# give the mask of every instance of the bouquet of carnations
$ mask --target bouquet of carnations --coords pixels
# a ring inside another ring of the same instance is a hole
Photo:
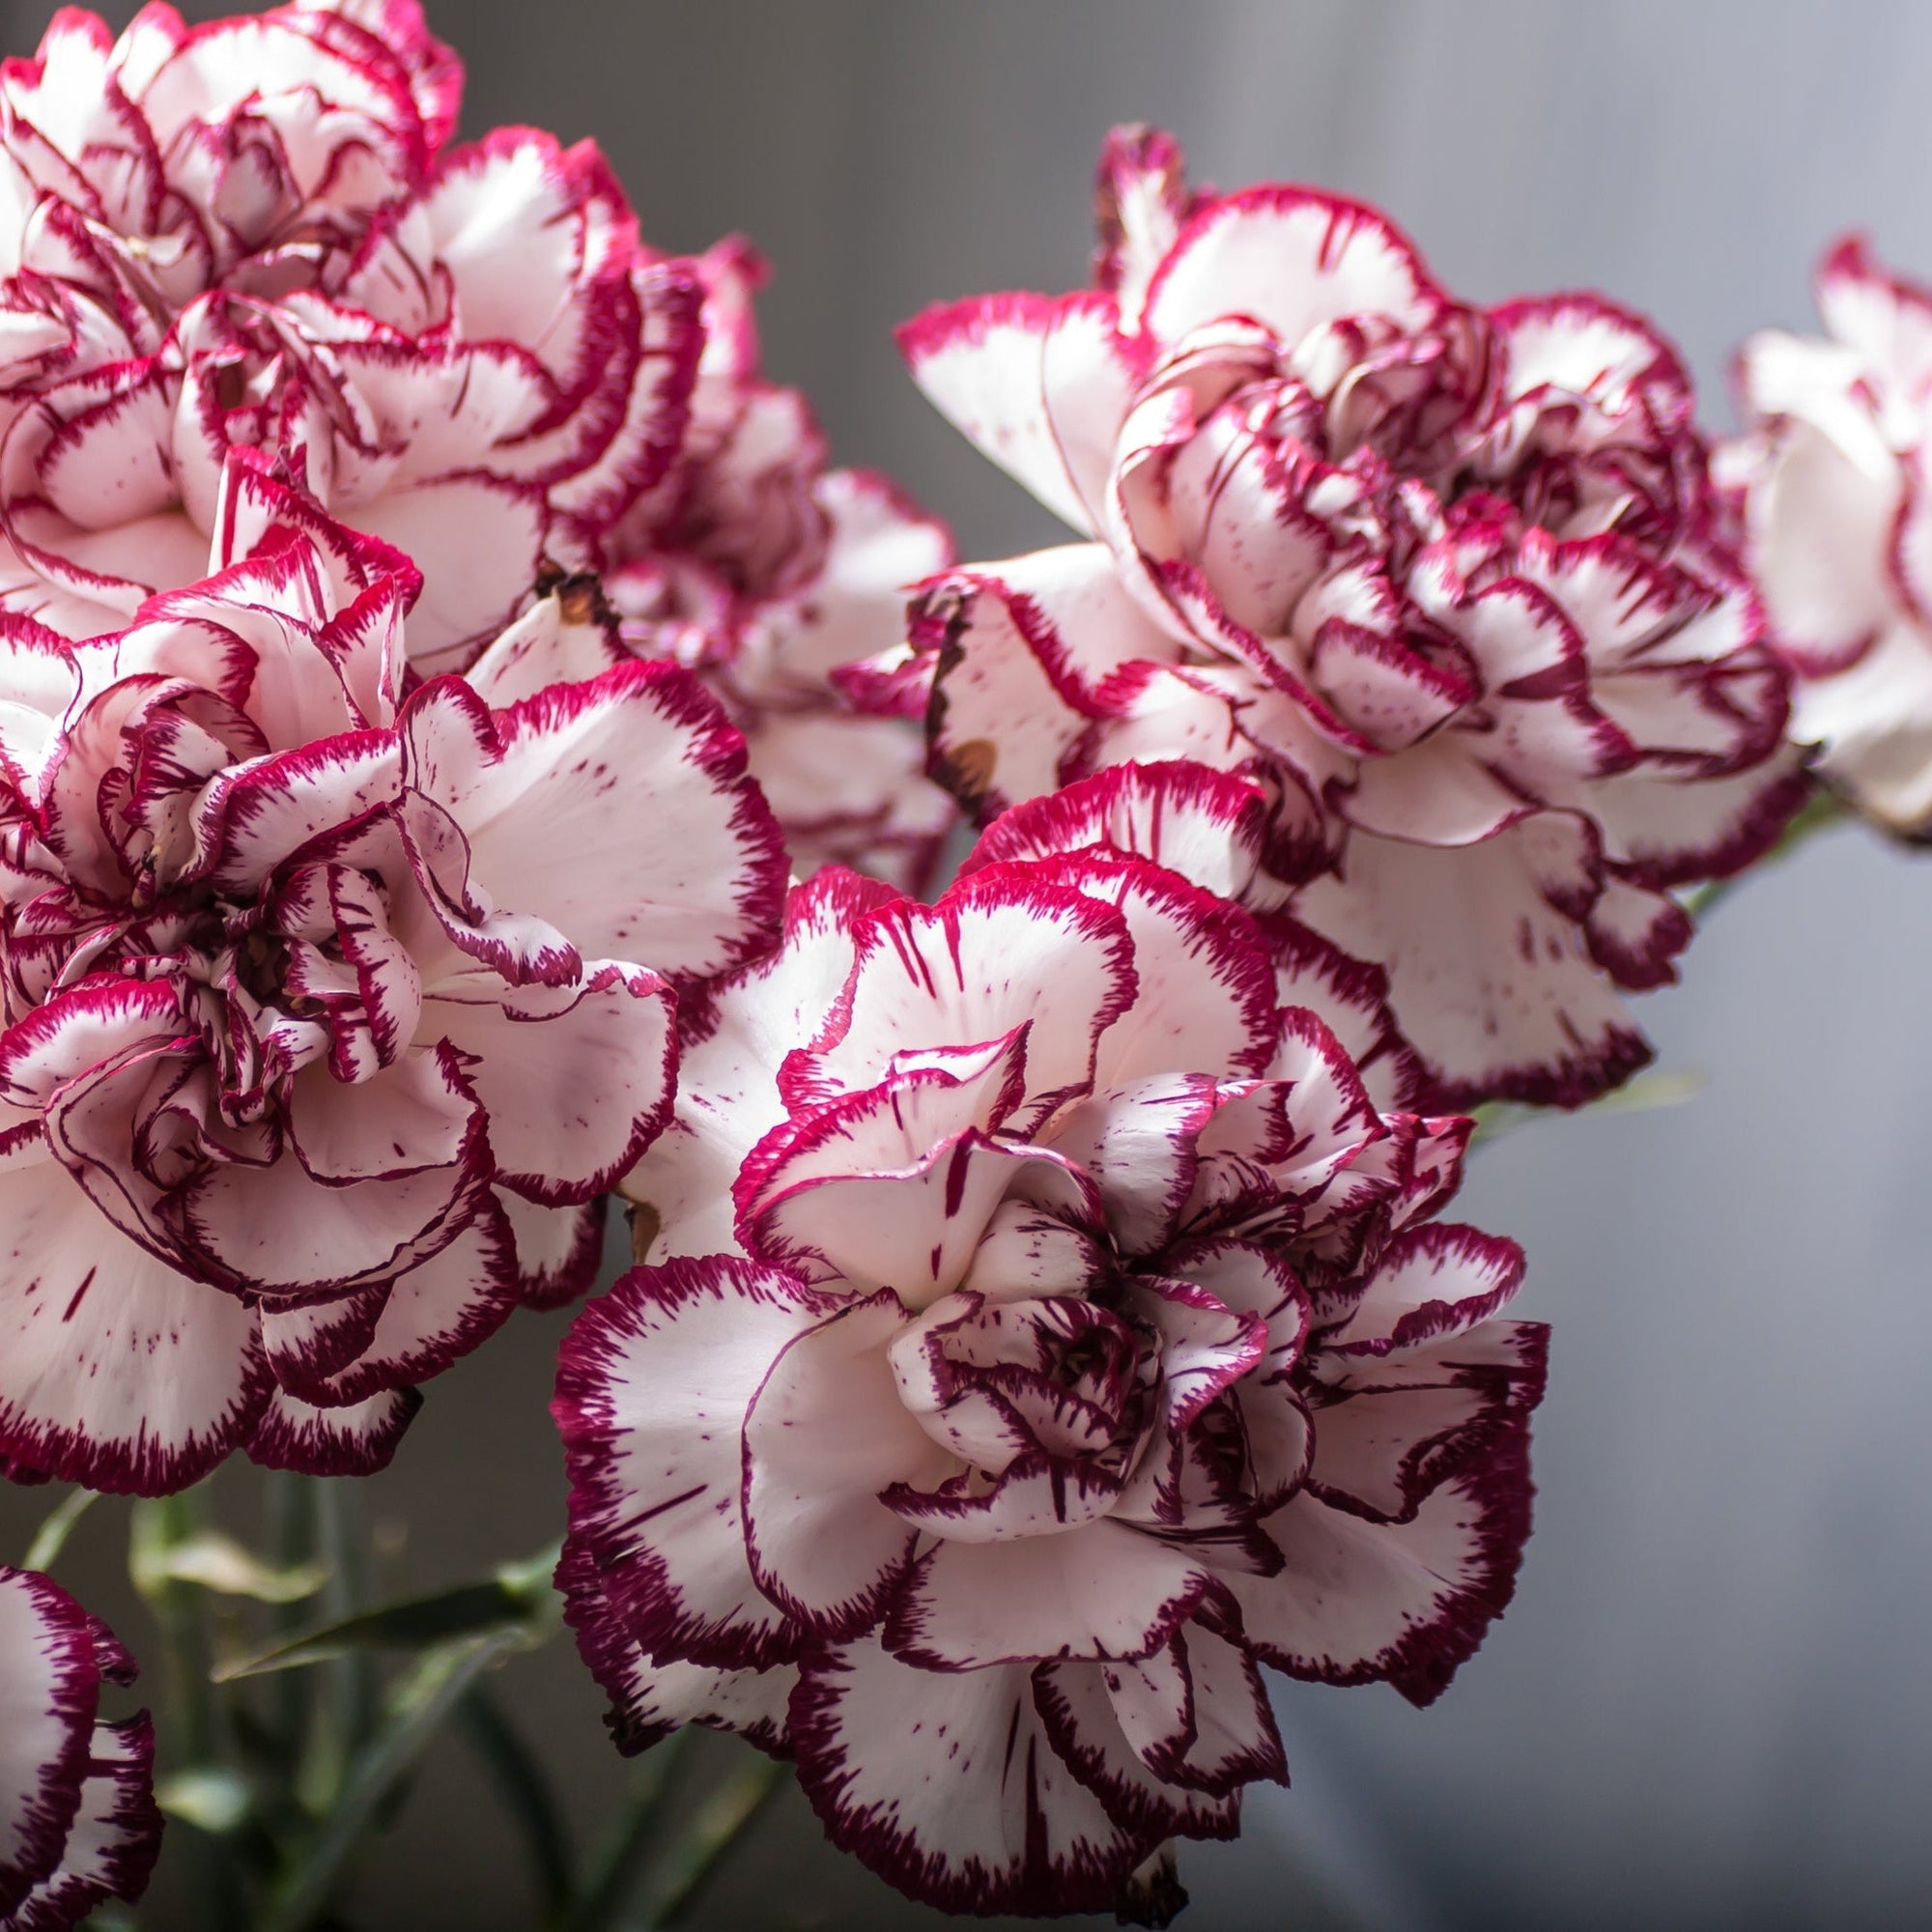
[[[463,1719],[500,1771],[560,1929],[673,1920],[783,1774],[839,1845],[912,1896],[957,1913],[1174,1915],[1178,1841],[1233,1837],[1247,1784],[1287,1778],[1267,1673],[1436,1698],[1506,1608],[1530,1528],[1530,1418],[1545,1391],[1546,1326],[1514,1318],[1520,1250],[1453,1217],[1463,1163],[1505,1111],[1587,1107],[1650,1060],[1628,996],[1665,983],[1722,883],[1845,810],[1910,838],[1932,826],[1932,300],[1842,245],[1820,281],[1829,342],[1765,335],[1743,354],[1748,434],[1714,447],[1669,341],[1598,294],[1463,301],[1381,213],[1311,186],[1195,187],[1169,134],[1122,128],[1101,154],[1092,285],[938,306],[901,330],[912,378],[952,424],[1066,523],[1066,542],[1006,561],[957,564],[947,529],[880,475],[835,468],[806,400],[761,371],[753,249],[653,250],[599,152],[517,127],[457,142],[462,69],[407,0],[300,0],[200,27],[148,5],[121,37],[71,8],[0,74],[0,1466],[14,1482],[72,1485],[0,1592],[0,1928],[63,1928],[140,1895],[170,1818],[209,1926],[321,1927],[439,1726]],[[554,1382],[571,1497],[556,1548],[404,1602],[366,1589],[353,1492],[394,1456],[431,1380],[518,1317],[588,1295],[618,1202],[636,1264],[575,1318]],[[580,1869],[488,1675],[567,1629],[607,1697],[617,1748],[655,1763],[603,1868]],[[45,1573],[95,1494],[122,1496],[168,1704],[160,1729],[121,1705],[133,1656]],[[692,1724],[748,1741],[694,1820],[667,1815],[663,1766]],[[205,1479],[236,1457],[264,1468],[272,1548],[217,1523]]]

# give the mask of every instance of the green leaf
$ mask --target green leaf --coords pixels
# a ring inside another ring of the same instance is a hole
[[[1708,1076],[1698,1069],[1662,1069],[1637,1075],[1625,1085],[1567,1114],[1562,1110],[1499,1101],[1485,1102],[1470,1110],[1476,1122],[1475,1145],[1487,1146],[1522,1126],[1555,1118],[1648,1112],[1680,1106],[1696,1097],[1707,1084]]]
[[[705,1800],[684,1829],[667,1845],[657,1848],[642,1909],[643,1923],[655,1932],[688,1922],[688,1917],[717,1867],[781,1789],[790,1767],[760,1754],[753,1756],[748,1747],[746,1758]]]
[[[479,1682],[456,1708],[456,1722],[497,1788],[505,1817],[523,1833],[534,1869],[547,1923],[566,1909],[574,1890],[574,1860],[568,1830],[542,1764],[512,1719]]]
[[[138,1932],[138,1922],[130,1910],[118,1904],[109,1904],[99,1908],[84,1921],[84,1932]]]
[[[291,1605],[314,1596],[327,1580],[327,1570],[313,1562],[280,1567],[267,1561],[222,1531],[206,1527],[152,1555],[155,1577],[194,1585],[217,1595],[245,1598],[270,1605]]]
[[[42,1523],[27,1550],[23,1567],[29,1571],[48,1572],[59,1558],[78,1521],[97,1499],[97,1492],[76,1488],[69,1493]]]
[[[452,1712],[484,1671],[521,1646],[522,1637],[514,1628],[435,1648],[428,1652],[390,1692],[385,1722],[354,1762],[344,1789],[298,1866],[290,1874],[261,1924],[258,1932],[304,1932],[322,1918],[344,1880],[349,1860],[388,1799]]]
[[[625,1805],[591,1862],[589,1876],[573,1904],[555,1917],[564,1932],[607,1932],[621,1922],[646,1863],[666,1813],[681,1787],[675,1774],[682,1768],[697,1733],[688,1726],[652,1747],[633,1767],[631,1790]]]
[[[337,1621],[312,1627],[265,1652],[219,1664],[213,1674],[217,1683],[326,1662],[349,1655],[372,1651],[426,1652],[460,1639],[501,1634],[529,1646],[545,1641],[561,1628],[561,1605],[549,1580],[558,1552],[554,1548],[526,1561],[503,1565],[486,1580],[387,1605]]]
[[[187,1768],[160,1780],[156,1787],[156,1800],[163,1812],[212,1835],[227,1835],[244,1823],[252,1807],[252,1796],[244,1778],[223,1768],[203,1766]]]

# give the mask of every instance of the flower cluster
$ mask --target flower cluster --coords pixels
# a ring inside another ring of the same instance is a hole
[[[1101,160],[1098,287],[1067,298],[994,295],[928,311],[900,336],[917,382],[951,419],[1076,529],[1083,542],[943,577],[923,596],[913,643],[930,671],[934,771],[983,813],[1116,763],[1186,756],[1261,776],[1276,801],[1269,867],[1293,886],[1304,920],[1389,974],[1396,1013],[1429,1067],[1432,1099],[1456,1106],[1500,1095],[1574,1105],[1614,1085],[1649,1055],[1618,994],[1664,981],[1690,929],[1671,889],[1735,871],[1772,843],[1804,793],[1783,735],[1785,678],[1762,645],[1759,605],[1721,534],[1689,380],[1672,350],[1644,321],[1593,296],[1560,296],[1477,309],[1444,292],[1409,242],[1374,210],[1314,189],[1266,185],[1226,195],[1188,192],[1179,148],[1164,133],[1121,130]]]
[[[518,128],[452,148],[462,71],[409,0],[295,0],[266,13],[187,28],[168,6],[147,6],[120,41],[77,9],[57,15],[36,57],[0,67],[0,603],[76,639],[125,624],[145,597],[205,575],[226,452],[238,446],[272,451],[337,518],[406,552],[424,577],[411,646],[424,671],[460,670],[524,604],[540,571],[603,569],[630,648],[697,669],[753,739],[753,759],[806,870],[831,856],[917,881],[929,871],[952,807],[921,774],[918,735],[901,723],[859,716],[834,691],[832,672],[895,642],[904,588],[950,561],[947,536],[875,474],[826,470],[823,440],[801,396],[763,379],[749,306],[757,265],[735,244],[687,263],[643,247],[625,197],[596,149]]]
[[[192,1482],[237,1446],[269,1463],[337,1471],[381,1462],[414,1406],[411,1389],[493,1331],[519,1302],[552,1303],[582,1292],[599,1252],[600,1198],[665,1122],[675,1071],[674,987],[731,968],[765,943],[783,885],[782,852],[733,731],[675,667],[631,663],[563,685],[545,667],[570,629],[547,603],[488,649],[466,680],[438,677],[405,694],[405,616],[421,580],[408,557],[335,523],[238,451],[231,454],[217,522],[233,554],[203,582],[147,599],[127,628],[71,646],[22,615],[0,618],[7,703],[0,705],[0,1452],[18,1469],[150,1493]]]
[[[1724,474],[1740,500],[1746,552],[1765,602],[1773,646],[1792,673],[1795,738],[1819,748],[1818,767],[1829,781],[1877,823],[1907,838],[1932,837],[1932,293],[1884,273],[1856,238],[1833,248],[1817,274],[1818,302],[1830,340],[1804,339],[1771,330],[1751,338],[1740,356],[1741,389],[1753,428],[1721,451]]]
[[[687,260],[652,250],[599,152],[519,128],[454,145],[463,75],[412,0],[296,0],[203,26],[148,4],[123,35],[64,7],[32,58],[0,62],[0,1474],[156,1495],[230,1457],[327,1476],[381,1468],[432,1378],[525,1306],[561,1308],[590,1285],[613,1188],[631,1202],[638,1264],[569,1333],[554,1400],[572,1482],[558,1589],[626,1750],[698,1721],[791,1759],[830,1835],[911,1894],[953,1911],[1155,1910],[1170,1840],[1233,1836],[1248,1785],[1287,1777],[1264,1672],[1435,1698],[1508,1605],[1530,1524],[1529,1420],[1544,1391],[1546,1329],[1507,1314],[1524,1270],[1514,1243],[1448,1220],[1480,1101],[1587,1102],[1649,1057],[1622,995],[1668,980],[1691,929],[1682,889],[1735,873],[1775,844],[1820,769],[1893,831],[1932,837],[1932,301],[1841,246],[1820,286],[1832,343],[1758,337],[1743,362],[1753,425],[1713,467],[1682,363],[1649,323],[1597,296],[1463,302],[1377,210],[1307,187],[1194,191],[1169,135],[1122,128],[1102,155],[1095,286],[940,306],[902,331],[915,379],[951,420],[1073,526],[1077,542],[959,568],[947,531],[874,472],[836,469],[807,400],[765,374],[753,310],[764,265],[737,240]],[[0,1932],[56,1929],[143,1887],[158,1836],[147,1720],[99,1715],[132,1666],[106,1632],[43,1577],[0,1567]],[[927,903],[959,805],[980,829],[958,878]]]
[[[154,1734],[146,1716],[109,1722],[98,1715],[103,1686],[130,1683],[135,1665],[108,1631],[44,1577],[0,1565],[0,1932],[64,1932],[111,1900],[136,1898],[145,1887],[158,1849],[161,1821],[153,1794]]]
[[[1521,1276],[1514,1245],[1434,1218],[1455,1191],[1470,1123],[1410,1111],[1419,1069],[1390,1025],[1380,979],[1284,916],[1234,902],[1267,898],[1268,802],[1251,781],[1188,765],[1113,772],[1002,819],[933,907],[832,871],[792,895],[782,947],[706,996],[670,1128],[628,1179],[655,1258],[582,1317],[565,1349],[556,1407],[573,1471],[572,1533],[561,1574],[585,1656],[613,1697],[616,1735],[632,1747],[687,1719],[727,1725],[789,1754],[832,1836],[913,1893],[952,1909],[1059,1911],[1108,1907],[1167,1837],[1232,1835],[1244,1784],[1286,1776],[1260,1665],[1338,1684],[1388,1680],[1419,1703],[1435,1696],[1507,1600],[1528,1523],[1527,1416],[1543,1391],[1543,1328],[1498,1319]]]

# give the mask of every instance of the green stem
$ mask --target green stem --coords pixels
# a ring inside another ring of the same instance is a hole
[[[781,1787],[785,1766],[761,1754],[751,1757],[705,1800],[693,1820],[657,1861],[645,1903],[644,1923],[657,1932],[681,1924],[726,1852],[739,1840]]]
[[[574,1890],[574,1863],[569,1837],[547,1776],[518,1728],[485,1686],[477,1684],[456,1708],[456,1722],[497,1784],[506,1814],[525,1835],[535,1871],[546,1922],[554,1922],[566,1908]]]
[[[322,1683],[314,1701],[305,1748],[298,1777],[298,1796],[310,1814],[326,1818],[336,1804],[353,1758],[371,1733],[377,1714],[378,1689],[373,1658],[353,1648],[322,1667]],[[314,1484],[317,1551],[329,1573],[319,1605],[328,1622],[346,1621],[363,1609],[368,1594],[367,1558],[359,1494],[354,1483],[337,1480]]]
[[[638,1764],[627,1804],[595,1861],[593,1871],[574,1908],[554,1921],[559,1932],[603,1932],[618,1923],[641,1873],[643,1862],[671,1793],[671,1776],[690,1748],[691,1732],[683,1730],[652,1748]]]
[[[168,1553],[196,1537],[209,1520],[207,1485],[172,1496],[135,1502],[129,1520],[129,1572],[136,1588],[148,1603],[159,1630],[162,1658],[162,1702],[167,1720],[163,1734],[169,1757],[176,1767],[198,1771],[225,1769],[228,1751],[211,1679],[213,1649],[208,1621],[209,1593],[168,1574]],[[219,1840],[197,1831],[188,1837],[196,1867],[196,1886],[210,1932],[242,1932],[248,1922],[238,1875]]]
[[[425,1658],[399,1689],[392,1718],[355,1756],[306,1854],[280,1889],[257,1932],[306,1932],[327,1909],[345,1879],[347,1863],[365,1833],[441,1726],[482,1674],[519,1645],[516,1634],[502,1634],[447,1647]]]
[[[270,1471],[266,1481],[268,1534],[273,1560],[280,1568],[293,1569],[317,1558],[319,1509],[319,1479],[286,1471]],[[287,1673],[273,1689],[274,1735],[285,1748],[290,1765],[299,1764],[311,1714],[311,1685],[303,1673]],[[276,1641],[292,1636],[312,1614],[305,1604],[295,1602],[274,1606],[269,1623]]]

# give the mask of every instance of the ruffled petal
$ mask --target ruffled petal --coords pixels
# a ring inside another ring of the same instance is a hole
[[[969,810],[984,815],[1059,788],[1082,732],[1102,713],[1101,687],[1123,666],[1135,661],[1166,662],[1180,654],[1177,642],[1156,628],[1129,594],[1105,545],[1066,546],[978,571],[951,573],[923,589],[913,612],[913,639],[935,654],[935,679],[929,718],[932,772]]]
[[[550,1208],[503,1188],[496,1193],[513,1239],[521,1298],[526,1306],[543,1309],[564,1306],[580,1298],[595,1281],[604,1253],[608,1203],[601,1197],[580,1206]]]
[[[80,1807],[100,1685],[100,1662],[90,1618],[65,1593],[39,1575],[0,1567],[0,1911],[10,1918],[22,1900],[56,1869]]]
[[[153,1795],[155,1734],[145,1714],[115,1722],[97,1716],[103,1686],[131,1683],[135,1665],[109,1632],[43,1576],[0,1566],[0,1918],[12,1932],[64,1932],[108,1899],[134,1900],[144,1891],[158,1851],[162,1822]]]
[[[581,1315],[563,1345],[554,1413],[563,1435],[571,1479],[571,1533],[589,1550],[626,1625],[649,1653],[724,1669],[766,1668],[795,1658],[798,1638],[783,1611],[761,1592],[751,1566],[742,1505],[744,1418],[786,1344],[820,1324],[837,1307],[779,1271],[724,1257],[633,1271]]]
[[[1337,944],[1384,967],[1402,1028],[1430,1066],[1435,1104],[1448,1110],[1487,1097],[1512,1097],[1542,1104],[1577,1105],[1618,1084],[1650,1059],[1651,1051],[1591,958],[1579,920],[1597,896],[1596,858],[1585,827],[1547,813],[1475,846],[1440,851],[1358,836],[1350,844],[1341,878],[1315,882],[1297,901],[1301,916]]]
[[[1284,1556],[1284,1569],[1271,1578],[1224,1574],[1221,1581],[1238,1603],[1243,1631],[1264,1661],[1297,1677],[1339,1685],[1389,1681],[1413,1703],[1433,1702],[1507,1605],[1528,1533],[1531,1492],[1524,1447],[1518,1440],[1446,1478],[1405,1523],[1378,1523],[1328,1506],[1304,1491],[1264,1524]]]
[[[553,687],[493,718],[456,686],[439,680],[414,698],[404,717],[407,781],[460,826],[468,846],[468,887],[563,936],[585,957],[637,960],[673,977],[708,978],[732,968],[763,944],[776,921],[784,865],[777,827],[745,775],[742,742],[686,675],[668,665],[630,663],[582,684]],[[675,824],[678,836],[639,842],[639,827]],[[486,928],[473,949],[493,965],[500,950]]]
[[[188,1487],[249,1438],[270,1395],[253,1313],[233,1297],[178,1273],[124,1236],[49,1163],[0,1172],[0,1218],[7,1230],[0,1297],[7,1340],[0,1353],[0,1451],[15,1465],[109,1492],[159,1494]]]
[[[88,1775],[81,1787],[80,1804],[58,1867],[36,1887],[7,1922],[11,1932],[64,1932],[111,1900],[136,1900],[145,1890],[158,1856],[163,1820],[153,1791],[155,1738],[152,1721],[144,1715],[116,1722],[98,1722],[93,1731]]]
[[[973,1086],[924,1071],[818,1109],[803,1132],[770,1162],[748,1167],[744,1179],[759,1183],[740,1221],[740,1238],[749,1252],[796,1270],[811,1282],[847,1284],[861,1293],[889,1287],[907,1307],[923,1309],[960,1286],[997,1211],[1011,1197],[1080,1198],[1080,1180],[1049,1151],[1002,1142],[974,1123]]]
[[[1205,1562],[1181,1547],[1167,1545],[1121,1523],[1100,1519],[1056,1535],[1043,1482],[1040,1533],[1016,1535],[993,1542],[942,1541],[920,1557],[884,1625],[885,1641],[894,1654],[927,1670],[959,1671],[1024,1659],[1145,1657],[1161,1644],[1200,1601],[1212,1579]]]
[[[917,1534],[879,1498],[895,1481],[921,1484],[942,1480],[954,1466],[952,1457],[928,1436],[901,1404],[886,1350],[908,1320],[895,1296],[886,1293],[847,1308],[786,1344],[754,1395],[743,1425],[745,1537],[759,1588],[816,1640],[843,1641],[873,1625],[912,1559]]]
[[[1244,1647],[1195,1620],[1182,1628],[1165,1649],[1136,1663],[1118,1662],[1100,1666],[1118,1724],[1145,1765],[1172,1783],[1223,1796],[1257,1778],[1287,1783],[1287,1766],[1259,1669]]]
[[[407,1427],[422,1404],[414,1389],[389,1389],[346,1406],[317,1406],[277,1388],[246,1447],[250,1460],[268,1468],[324,1477],[366,1476],[386,1468]]]
[[[440,1374],[494,1335],[522,1300],[515,1238],[498,1201],[495,1202],[438,1255],[399,1276],[384,1293],[379,1313],[354,1352],[325,1378],[277,1373],[285,1387],[333,1408],[366,1406],[385,1392],[404,1391]]]
[[[785,938],[781,947],[714,989],[696,1015],[688,1010],[678,1115],[621,1187],[628,1199],[652,1212],[666,1243],[653,1257],[735,1252],[734,1183],[751,1150],[786,1116],[775,1074],[788,1054],[825,1029],[853,968],[855,923],[897,896],[882,886],[833,868],[792,892],[785,904]]]
[[[1004,1039],[1028,1023],[1025,1098],[1037,1114],[1091,1084],[1101,1036],[1131,1004],[1136,989],[1130,935],[1119,911],[1073,890],[1026,878],[984,873],[959,882],[936,908],[895,903],[861,921],[852,976],[819,1040],[791,1057],[780,1078],[791,1103],[871,1087],[885,1074],[901,1045],[966,1045]],[[1041,1009],[1041,990],[1050,991],[1053,1007]]]
[[[951,1675],[912,1669],[868,1640],[833,1649],[808,1663],[790,1711],[801,1783],[832,1840],[912,1896],[947,1911],[1049,1913],[1109,1909],[1151,1844],[1137,1829],[1120,1824],[1056,1753],[1035,1700],[1031,1666],[1011,1665]]]
[[[581,1656],[611,1702],[605,1720],[619,1750],[626,1755],[640,1753],[689,1722],[738,1732],[774,1754],[786,1754],[787,1706],[799,1673],[789,1665],[763,1671],[716,1669],[675,1662],[655,1662],[645,1655],[609,1600],[595,1559],[583,1545],[566,1538],[555,1579]]]
[[[1410,329],[1434,322],[1443,302],[1412,244],[1373,208],[1315,189],[1264,185],[1209,200],[1185,223],[1153,277],[1146,300],[1145,327],[1168,341],[1230,314],[1253,317],[1283,342],[1294,344],[1326,325],[1361,317],[1384,318]]]
[[[1151,1840],[1179,1837],[1219,1840],[1236,1837],[1240,1825],[1239,1790],[1215,1795],[1173,1780],[1151,1770],[1122,1724],[1112,1688],[1122,1678],[1121,1666],[1080,1661],[1043,1665],[1035,1674],[1037,1704],[1055,1750],[1122,1824]]]
[[[951,422],[1074,528],[1085,534],[1096,531],[1115,438],[1125,418],[1143,359],[1132,342],[1119,333],[1117,306],[1105,296],[1073,296],[1054,300],[1025,294],[980,298],[928,310],[899,329],[898,342],[916,383]]]
[[[1263,912],[1284,904],[1288,890],[1264,871],[1269,841],[1269,802],[1261,783],[1249,778],[1179,761],[1119,766],[1012,808],[986,828],[962,865],[962,873],[998,864],[1090,850],[1104,857],[1143,857],[1211,894]]]
[[[606,1190],[630,1169],[669,1117],[675,1069],[674,1013],[670,989],[657,975],[611,962],[592,962],[575,987],[505,986],[492,975],[479,973],[444,981],[424,1004],[421,1027],[427,1037],[445,1039],[474,1063],[470,1079],[489,1119],[497,1180],[548,1205],[579,1203]]]

